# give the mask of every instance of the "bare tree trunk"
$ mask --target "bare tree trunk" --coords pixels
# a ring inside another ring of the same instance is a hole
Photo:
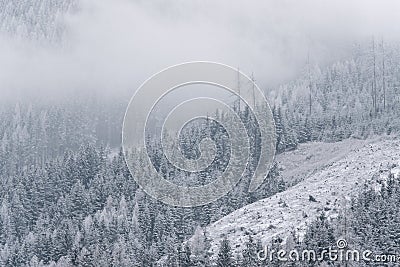
[[[386,110],[386,89],[385,72],[385,57],[384,42],[382,37],[382,80],[383,98],[383,109]]]
[[[241,99],[240,86],[241,88],[240,79],[240,71],[238,66],[237,73],[237,87],[239,96],[238,99],[239,103],[238,101],[238,109],[240,113],[241,110]]]
[[[373,84],[372,88],[373,94],[373,102],[374,110],[375,114],[376,114],[378,110],[377,99],[376,80],[376,63],[375,46],[375,41],[374,36],[372,40],[372,44],[373,62]]]
[[[308,72],[309,88],[309,113],[311,117],[312,109],[312,89],[311,78],[310,65],[310,61],[309,54],[308,52],[307,59]]]
[[[254,76],[253,72],[251,76],[252,84],[252,96],[253,100],[254,108],[256,108],[256,104],[255,93],[255,81],[256,81],[254,77]]]

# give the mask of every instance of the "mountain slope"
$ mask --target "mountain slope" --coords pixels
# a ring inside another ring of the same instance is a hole
[[[318,215],[324,212],[329,218],[337,215],[340,209],[344,208],[351,195],[355,193],[357,188],[361,186],[372,177],[379,177],[380,173],[384,173],[394,164],[400,164],[400,140],[395,137],[382,137],[367,141],[358,148],[357,145],[349,146],[349,142],[359,143],[362,141],[348,140],[341,143],[341,147],[336,145],[338,150],[336,154],[340,155],[344,149],[343,156],[336,158],[334,162],[323,164],[302,181],[283,192],[244,207],[223,218],[209,226],[207,230],[212,243],[211,249],[213,253],[217,252],[220,241],[225,235],[230,241],[236,252],[242,250],[245,243],[250,235],[266,244],[274,237],[284,238],[293,230],[301,234],[309,223]],[[314,148],[322,145],[318,143],[313,145],[309,144],[303,149],[304,153],[311,155],[316,152]],[[285,155],[285,160],[290,163],[290,156]],[[310,196],[316,200],[311,202]]]
[[[285,182],[291,185],[301,181],[315,172],[322,169],[343,158],[351,151],[358,149],[369,142],[361,139],[346,139],[342,141],[333,143],[319,142],[312,142],[301,144],[297,149],[276,155],[276,161],[279,163],[281,175]]]

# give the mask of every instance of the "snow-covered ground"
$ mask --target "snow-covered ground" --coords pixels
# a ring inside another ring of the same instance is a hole
[[[333,144],[313,143],[302,145],[299,150],[286,153],[278,157],[278,161],[284,166],[283,175],[289,176],[289,179],[299,178],[303,180],[285,191],[242,208],[236,211],[214,223],[207,228],[208,235],[213,240],[211,249],[214,254],[217,250],[221,239],[225,236],[230,240],[233,248],[237,251],[242,250],[247,240],[249,235],[261,240],[263,244],[269,243],[273,237],[279,236],[284,239],[293,230],[303,234],[306,227],[315,217],[323,212],[329,217],[336,216],[339,210],[348,205],[349,197],[355,193],[357,188],[373,177],[380,177],[382,172],[386,172],[389,166],[400,163],[400,139],[395,137],[381,137],[370,140],[362,141],[353,139]],[[310,196],[314,197],[316,201],[310,201]]]
[[[340,142],[329,143],[321,142],[313,142],[302,144],[295,150],[277,155],[276,160],[279,164],[281,171],[281,175],[286,183],[292,184],[302,180],[306,177],[310,176],[311,174],[328,166],[346,156],[349,152],[357,149],[370,142],[370,140],[351,139],[347,139]]]

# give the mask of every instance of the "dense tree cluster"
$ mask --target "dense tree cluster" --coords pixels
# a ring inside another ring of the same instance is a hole
[[[14,1],[0,0],[0,32],[9,34],[21,38],[28,38],[36,41],[49,43],[58,41],[61,39],[64,32],[63,15],[71,11],[75,8],[76,0],[50,0],[32,1],[26,0],[15,2]]]
[[[372,260],[377,255],[399,255],[400,247],[400,209],[398,205],[400,194],[400,179],[396,175],[398,167],[394,164],[393,166],[389,166],[385,173],[380,173],[367,182],[361,187],[357,196],[353,197],[341,212],[339,217],[330,218],[322,214],[313,221],[308,227],[305,236],[300,240],[298,235],[294,233],[290,235],[285,246],[277,246],[289,250],[296,249],[297,251],[308,250],[315,250],[319,256],[321,251],[330,247],[337,250],[337,240],[346,240],[347,243],[346,250],[356,250],[360,252],[360,261],[351,260],[347,262],[334,261],[327,257],[323,260],[295,262],[275,262],[275,266],[343,266],[344,263],[348,266],[370,266],[371,262],[363,260],[361,256],[363,251],[368,250],[373,253],[369,256]],[[382,266],[394,266],[398,265],[398,257],[395,262],[388,260],[381,262]]]
[[[376,134],[388,134],[399,131],[400,125],[399,117],[400,113],[400,68],[398,62],[400,62],[400,52],[399,45],[382,43],[378,45],[374,41],[372,45],[355,45],[352,57],[345,61],[338,62],[325,69],[308,65],[304,75],[300,78],[283,86],[269,95],[272,102],[278,138],[277,148],[279,152],[296,148],[297,144],[309,141],[323,141],[332,142],[351,137],[364,138]]]
[[[3,108],[1,114],[0,181],[0,266],[38,266],[58,263],[57,266],[149,266],[163,260],[175,267],[177,262],[195,263],[199,266],[209,266],[211,259],[208,250],[210,240],[203,228],[208,224],[247,204],[275,193],[284,189],[284,185],[279,176],[278,166],[274,165],[269,176],[259,190],[251,194],[247,193],[249,179],[243,179],[235,189],[228,195],[211,204],[195,208],[177,208],[166,205],[153,199],[139,189],[126,166],[122,151],[110,146],[111,140],[104,130],[114,125],[98,121],[102,113],[95,106],[81,105],[66,107],[47,107],[32,105],[17,104],[12,108]],[[156,153],[152,155],[158,169],[177,179],[175,174],[163,165],[163,161]],[[186,240],[194,234],[197,235],[197,243],[193,246],[184,245]],[[219,168],[203,174],[205,178],[213,177]],[[210,129],[216,136],[220,131]],[[190,146],[188,139],[182,143]],[[139,175],[150,175],[144,171]],[[183,138],[190,138],[192,134]]]

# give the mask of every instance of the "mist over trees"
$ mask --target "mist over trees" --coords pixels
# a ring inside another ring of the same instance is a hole
[[[250,240],[241,255],[233,255],[227,240],[222,244],[218,255],[210,255],[207,251],[210,243],[205,226],[214,221],[243,206],[281,191],[286,187],[279,174],[279,165],[274,165],[269,176],[258,190],[251,194],[247,193],[248,180],[244,179],[230,194],[211,204],[195,208],[173,208],[156,201],[139,190],[127,168],[118,143],[124,105],[117,106],[104,100],[92,101],[82,99],[78,101],[67,101],[61,106],[22,102],[1,107],[0,119],[1,209],[0,213],[1,261],[3,266],[37,266],[56,263],[60,266],[78,265],[83,266],[148,266],[161,262],[170,266],[207,266],[211,264],[236,264],[240,261],[241,266],[253,266],[257,240]],[[397,134],[399,105],[397,93],[399,70],[395,60],[400,55],[394,46],[391,51],[389,44],[385,51],[390,56],[385,63],[385,106],[383,100],[383,90],[377,90],[376,105],[380,107],[375,111],[373,99],[370,53],[367,47],[356,47],[354,59],[337,63],[325,70],[313,69],[312,87],[314,92],[311,113],[309,113],[308,95],[302,92],[307,89],[308,76],[282,87],[279,95],[274,98],[273,110],[277,131],[277,149],[279,153],[296,148],[298,144],[311,141],[336,141],[351,137],[366,138],[375,134]],[[180,178],[162,164],[163,158],[158,158],[160,170],[177,182]],[[354,206],[354,217],[349,222],[363,217],[361,203]],[[215,170],[211,170],[204,177],[203,183],[209,182]],[[251,119],[244,110],[241,115],[251,126]],[[386,190],[394,190],[395,181],[390,181]],[[190,132],[183,143],[190,147]],[[316,220],[316,229],[325,230],[317,225],[326,222]],[[194,234],[196,242],[185,243]],[[306,237],[311,241],[322,233]],[[356,235],[365,243],[363,232]],[[378,74],[374,79],[383,81],[383,77]],[[376,65],[376,73],[384,73]],[[384,195],[389,197],[394,194],[385,191]],[[208,129],[216,135],[218,130]],[[193,131],[203,131],[194,126]],[[211,124],[207,127],[218,127]]]
[[[270,98],[272,102],[278,138],[277,150],[282,151],[295,148],[297,143],[312,141],[339,141],[348,137],[364,138],[377,134],[388,134],[399,131],[399,111],[400,69],[397,63],[400,59],[398,44],[386,45],[382,42],[378,51],[369,44],[361,45],[354,45],[353,57],[345,61],[338,62],[323,70],[315,65],[310,74],[306,70],[303,77],[291,83],[280,87],[277,94],[272,94]],[[312,102],[310,110],[309,87],[313,88],[311,95]]]
[[[101,1],[60,0],[16,1],[0,0],[0,214],[0,266],[266,266],[256,256],[263,244],[249,235],[238,254],[226,234],[215,253],[210,252],[211,240],[206,226],[242,207],[284,191],[289,186],[281,175],[281,166],[275,162],[263,184],[253,193],[248,192],[251,173],[259,152],[257,147],[251,151],[254,157],[245,176],[229,194],[210,204],[193,208],[179,208],[166,205],[150,197],[139,188],[127,167],[121,148],[121,127],[126,106],[135,85],[161,67],[194,58],[205,58],[257,69],[255,77],[264,90],[272,109],[276,128],[277,154],[295,150],[300,144],[315,141],[334,142],[349,138],[365,139],[378,135],[398,135],[400,128],[400,47],[395,35],[384,32],[398,24],[395,20],[375,19],[372,26],[362,18],[362,28],[357,20],[360,6],[343,2],[348,10],[339,5],[329,6],[339,12],[350,12],[355,24],[345,28],[336,15],[331,19],[327,11],[314,2],[277,11],[275,7],[249,5],[245,8],[229,1],[229,15],[222,14],[220,4],[208,8],[199,3],[187,6],[195,16],[188,15],[175,6],[142,5],[142,1],[120,1],[111,7]],[[308,228],[302,241],[295,232],[289,235],[287,247],[323,249],[345,235],[352,248],[369,249],[379,253],[393,253],[399,250],[400,227],[398,207],[400,184],[390,172],[378,186],[365,185],[358,196],[352,199],[348,210],[334,222],[321,214]],[[229,160],[228,153],[219,153],[214,166],[197,176],[175,170],[160,152],[159,144],[150,142],[152,162],[163,176],[173,182],[200,185],[213,181]],[[194,157],[199,139],[209,136],[221,142],[221,147],[229,151],[223,130],[218,125],[210,123],[205,125],[192,125],[179,142],[186,153]],[[257,145],[258,134],[254,120],[246,107],[237,112],[249,130],[250,144]],[[370,2],[365,10],[369,18],[398,17],[398,12],[375,12]],[[341,58],[334,52],[338,46],[354,42]],[[316,4],[320,12],[304,21],[300,18]],[[273,266],[317,266],[317,263],[291,264],[273,261]],[[283,237],[275,237],[270,246],[275,249],[282,248]],[[133,173],[145,178],[151,174],[138,168]],[[309,41],[308,36],[320,33],[320,40]],[[141,162],[141,154],[133,152],[130,156]],[[346,40],[352,34],[357,35],[356,40]],[[157,19],[159,10],[168,11]],[[275,25],[270,20],[284,20]],[[358,34],[360,27],[366,31]]]

